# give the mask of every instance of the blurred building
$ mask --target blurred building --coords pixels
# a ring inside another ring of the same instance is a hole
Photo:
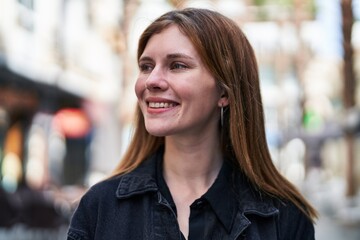
[[[76,106],[67,106],[82,108],[91,116],[92,112],[87,111],[94,109],[104,112],[93,121],[102,121],[101,117],[107,118],[101,115],[112,114],[116,115],[116,107],[122,84],[122,66],[118,53],[121,49],[122,39],[118,36],[119,29],[118,25],[121,17],[121,7],[119,1],[103,1],[99,7],[97,1],[39,1],[3,1],[2,28],[2,40],[4,52],[4,63],[10,70],[31,79],[36,85],[42,83],[70,94],[74,95],[80,100]],[[109,155],[114,150],[108,150]]]
[[[0,226],[11,226],[17,223],[22,223],[29,227],[54,227],[64,224],[72,209],[68,197],[75,198],[74,193],[81,194],[81,188],[86,188],[90,183],[89,169],[96,168],[101,172],[108,173],[120,156],[120,144],[121,140],[118,107],[123,85],[122,63],[120,55],[124,48],[124,41],[119,28],[123,12],[122,1],[93,1],[1,0],[0,5],[0,183],[1,213]],[[79,186],[79,190],[70,192],[60,191],[65,186]],[[95,165],[95,158],[101,158],[101,162]],[[44,214],[33,214],[36,209]]]

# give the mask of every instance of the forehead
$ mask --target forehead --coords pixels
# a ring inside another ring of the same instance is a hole
[[[169,25],[171,26],[167,27],[160,32],[155,34],[151,36],[145,47],[143,54],[150,51],[151,50],[156,50],[157,52],[162,51],[172,51],[170,50],[186,51],[189,53],[197,54],[197,52],[193,44],[189,38],[183,33],[182,33],[177,25]]]

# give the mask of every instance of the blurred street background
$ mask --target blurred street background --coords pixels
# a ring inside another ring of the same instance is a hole
[[[137,74],[136,51],[138,37],[145,27],[154,19],[169,10],[186,7],[199,7],[217,10],[236,21],[248,37],[254,48],[258,59],[266,118],[266,128],[269,146],[275,164],[284,175],[299,188],[320,213],[320,217],[316,224],[316,240],[360,240],[360,10],[360,0],[153,0],[0,0],[0,240],[48,240],[65,239],[69,220],[81,195],[92,185],[107,176],[119,162],[131,135],[136,98],[133,90]]]

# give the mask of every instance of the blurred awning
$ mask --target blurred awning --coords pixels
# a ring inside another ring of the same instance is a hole
[[[39,82],[17,73],[4,66],[0,66],[0,106],[1,106],[9,110],[14,110],[14,109],[22,111],[34,110],[38,110],[51,113],[57,112],[58,110],[69,107],[79,107],[81,103],[82,98],[59,88],[59,87]]]

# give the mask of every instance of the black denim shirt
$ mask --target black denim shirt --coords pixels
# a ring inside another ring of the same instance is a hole
[[[225,161],[215,181],[209,189],[204,195],[197,199],[190,205],[189,228],[189,233],[188,240],[207,239],[211,239],[214,231],[219,228],[224,228],[228,232],[230,231],[232,222],[236,214],[237,204],[236,197],[236,191],[230,187],[234,185],[232,181],[233,172],[231,167]],[[157,153],[157,166],[156,177],[160,192],[168,202],[175,214],[177,212],[175,204],[162,174],[162,155]]]
[[[176,212],[159,189],[157,178],[157,159],[162,155],[161,151],[148,159],[132,172],[106,180],[95,185],[83,196],[73,216],[68,233],[68,240],[88,240],[97,239],[110,240],[114,239],[127,240],[179,240],[183,239],[176,217]],[[230,178],[232,183],[228,187],[220,188],[215,187],[217,181],[209,190],[210,200],[208,205],[215,214],[210,214],[208,221],[213,222],[208,230],[211,234],[199,239],[229,240],[244,239],[258,240],[262,239],[271,240],[279,239],[286,240],[314,240],[314,227],[310,220],[293,204],[284,202],[261,193],[255,189],[241,172],[230,170],[234,173],[230,177],[220,172],[219,177],[224,175],[227,182]],[[228,206],[225,201],[230,201]],[[226,210],[226,205],[230,208]]]

